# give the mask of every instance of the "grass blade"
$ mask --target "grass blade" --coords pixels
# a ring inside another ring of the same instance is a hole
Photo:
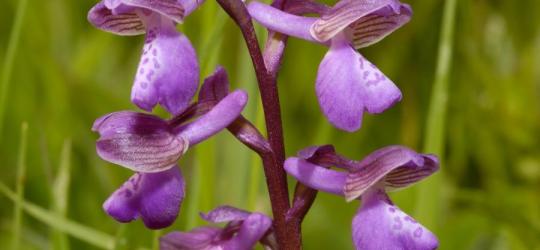
[[[432,90],[430,103],[427,120],[426,131],[424,137],[424,152],[434,153],[440,157],[441,162],[443,162],[444,156],[445,130],[448,96],[448,84],[452,57],[455,17],[457,0],[445,0],[438,52],[438,57],[434,85]],[[437,226],[436,222],[441,209],[441,183],[443,180],[441,171],[418,185],[418,198],[416,206],[416,217],[427,227],[437,232]]]
[[[9,40],[5,58],[4,59],[4,63],[2,69],[2,75],[0,81],[0,140],[2,137],[3,125],[7,93],[9,90],[9,85],[12,71],[13,67],[13,62],[17,51],[24,18],[24,15],[26,11],[27,5],[28,0],[19,0],[15,17]]]
[[[27,139],[28,123],[22,123],[21,128],[21,134],[19,146],[17,165],[16,190],[15,198],[19,203],[16,203],[14,207],[13,235],[12,244],[12,249],[16,250],[20,249],[20,244],[22,224],[22,208],[20,202],[24,199],[24,190],[26,170],[26,161],[27,143]]]
[[[69,196],[70,180],[70,172],[71,164],[70,166],[71,156],[71,142],[69,139],[64,141],[60,159],[60,164],[57,176],[54,182],[52,191],[53,203],[53,211],[61,216],[66,217],[67,213]],[[69,249],[69,244],[68,239],[64,233],[57,231],[53,231],[53,249],[65,250]]]
[[[67,234],[101,249],[114,249],[115,245],[115,237],[109,235],[65,218],[49,211],[48,210],[29,202],[17,199],[17,194],[8,188],[4,183],[0,182],[0,192],[14,202],[16,206],[20,206],[25,212],[49,226],[59,231]]]

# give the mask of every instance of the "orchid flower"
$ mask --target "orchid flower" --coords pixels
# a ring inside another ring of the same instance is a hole
[[[170,113],[177,115],[181,113],[187,108],[190,101],[197,89],[199,80],[199,67],[195,50],[186,36],[176,30],[175,24],[181,22],[204,1],[198,0],[103,0],[93,7],[88,14],[88,21],[98,28],[119,35],[137,35],[146,33],[146,37],[142,55],[132,88],[131,97],[132,102],[142,109],[150,112],[158,103]]]
[[[402,146],[390,146],[377,150],[359,162],[350,160],[336,154],[331,146],[312,147],[300,152],[299,157],[293,157],[286,160],[285,165],[286,171],[300,182],[311,188],[345,197],[348,202],[361,198],[362,204],[352,221],[352,236],[356,249],[375,250],[410,249],[427,250],[436,249],[438,245],[437,238],[428,230],[393,204],[386,192],[404,188],[423,179],[438,170],[438,160],[434,155],[420,154]],[[346,169],[346,171],[338,171],[329,169],[330,165]]]
[[[104,203],[104,210],[115,219],[121,222],[128,222],[141,217],[146,226],[153,229],[167,227],[174,221],[178,214],[184,195],[184,181],[180,171],[177,166],[177,161],[188,149],[212,136],[225,128],[238,117],[245,106],[247,101],[247,94],[241,89],[228,94],[228,82],[226,73],[223,68],[219,68],[213,75],[206,79],[199,95],[199,102],[194,106],[210,103],[217,103],[197,118],[189,114],[190,109],[169,121],[164,120],[154,115],[127,111],[116,112],[102,117],[96,120],[92,129],[100,134],[96,147],[98,155],[105,160],[122,166],[137,172]]]
[[[332,124],[339,128],[350,132],[358,130],[361,126],[363,111],[373,114],[381,113],[401,100],[401,91],[377,67],[368,61],[360,54],[356,50],[376,43],[409,21],[412,14],[411,8],[406,4],[402,4],[396,0],[341,0],[332,8],[322,14],[320,18],[299,16],[287,13],[260,2],[253,2],[248,5],[248,10],[251,16],[264,26],[271,30],[310,41],[327,45],[330,49],[320,64],[316,81],[316,91],[321,109]]]
[[[215,209],[206,214],[201,214],[201,217],[208,222],[213,223],[228,223],[224,228],[210,227],[209,226],[196,228],[189,232],[173,232],[163,236],[160,240],[160,250],[189,250],[212,249],[235,250],[247,250],[252,249],[259,241],[264,245],[270,244],[268,240],[272,236],[271,232],[272,220],[267,216],[260,213],[252,213],[229,206],[223,206]]]

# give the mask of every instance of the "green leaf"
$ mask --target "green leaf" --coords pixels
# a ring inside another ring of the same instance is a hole
[[[69,191],[70,187],[71,151],[71,141],[68,139],[64,141],[64,143],[60,158],[60,164],[57,176],[53,184],[52,190],[53,204],[53,211],[61,216],[66,217],[68,209]],[[69,243],[68,239],[64,233],[58,231],[54,231],[52,245],[53,243],[53,249],[65,250],[69,250]]]

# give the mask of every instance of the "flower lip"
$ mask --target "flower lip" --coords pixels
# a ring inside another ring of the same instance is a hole
[[[376,187],[371,187],[362,197],[362,203],[361,207],[357,212],[352,223],[352,231],[353,241],[357,249],[405,249],[432,250],[437,248],[438,242],[436,236],[410,216],[406,214],[393,204],[384,190]]]
[[[398,87],[374,65],[367,60],[350,45],[350,43],[341,32],[338,37],[332,39],[330,50],[326,54],[320,64],[318,70],[315,88],[319,105],[323,113],[334,126],[342,130],[353,132],[360,129],[364,112],[375,114],[381,113],[391,107],[401,99],[401,93]]]
[[[103,205],[104,211],[118,221],[125,223],[141,218],[145,225],[151,229],[158,229],[170,226],[176,218],[185,195],[185,183],[181,172],[178,166],[174,165],[171,169],[157,173],[136,173],[131,177],[106,200]]]
[[[199,72],[200,70],[196,52],[188,38],[182,33],[177,31],[172,21],[157,14],[153,13],[148,16],[142,17],[145,21],[146,27],[148,30],[140,61],[131,91],[131,99],[133,103],[143,110],[150,111],[158,104],[174,115],[180,114],[188,107],[196,92],[199,84]]]

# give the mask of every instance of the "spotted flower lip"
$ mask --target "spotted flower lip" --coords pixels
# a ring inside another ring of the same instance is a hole
[[[136,173],[130,178],[105,201],[103,208],[108,214],[120,222],[126,223],[141,218],[146,227],[153,229],[158,229],[167,227],[171,225],[179,214],[180,207],[185,195],[185,182],[179,167],[175,166],[165,171],[154,173]]]
[[[150,111],[158,104],[164,107],[170,114],[177,115],[181,113],[187,108],[197,89],[199,80],[199,65],[194,48],[186,36],[176,30],[175,24],[179,23],[201,3],[197,0],[105,0],[95,5],[88,13],[88,21],[98,28],[117,35],[137,35],[146,33],[146,37],[141,58],[134,81],[131,94],[131,99],[133,103],[143,110]]]
[[[184,250],[207,249],[224,249],[247,250],[252,249],[258,241],[263,241],[265,237],[271,229],[272,221],[269,217],[263,214],[255,212],[253,213],[229,206],[223,206],[215,209],[206,214],[201,214],[202,218],[211,223],[228,223],[224,228],[212,227],[208,226],[196,228],[189,232],[173,232],[163,236],[160,240],[160,249],[165,250]]]
[[[352,230],[353,242],[357,249],[376,250],[410,249],[421,250],[433,250],[438,248],[438,241],[435,235],[413,218],[402,211],[391,202],[387,194],[382,189],[372,188],[363,195],[363,203],[354,217],[352,223]]]
[[[396,0],[341,0],[332,8],[322,14],[320,18],[299,16],[287,13],[260,2],[251,2],[248,6],[248,10],[252,17],[268,29],[313,42],[320,43],[331,47],[320,64],[316,81],[316,91],[321,109],[330,122],[335,126],[343,130],[351,132],[358,130],[361,126],[362,115],[366,111],[372,114],[381,113],[400,101],[402,96],[400,90],[374,65],[369,62],[355,50],[376,43],[409,21],[412,14],[411,8],[406,4],[402,4]]]
[[[437,248],[438,242],[435,236],[428,230],[402,211],[391,202],[386,192],[407,187],[423,179],[437,171],[439,167],[438,161],[435,156],[427,154],[419,154],[408,148],[401,146],[389,146],[375,151],[361,161],[346,160],[327,145],[320,147],[311,147],[300,152],[298,157],[292,157],[286,160],[284,167],[286,171],[300,182],[309,187],[322,191],[344,196],[349,201],[362,198],[362,205],[355,216],[352,223],[353,238],[356,248],[372,250],[379,249],[412,249],[429,250]],[[338,171],[327,168],[332,165],[337,166],[346,171]]]

